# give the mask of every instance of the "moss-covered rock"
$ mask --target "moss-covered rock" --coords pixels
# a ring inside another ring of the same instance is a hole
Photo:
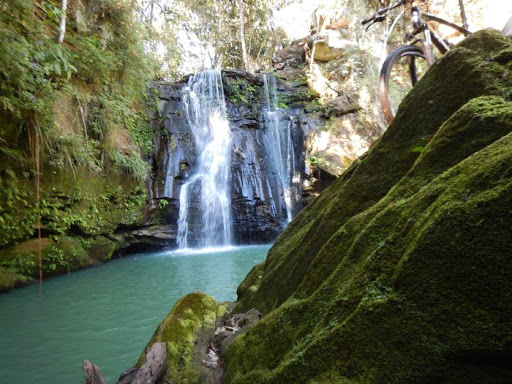
[[[209,295],[199,292],[195,292],[182,297],[176,304],[168,316],[162,322],[149,342],[147,348],[158,342],[165,342],[167,347],[168,369],[165,377],[176,384],[184,383],[191,384],[205,382],[205,377],[211,376],[211,371],[200,363],[208,346],[213,338],[218,314],[222,314],[222,307]],[[145,354],[143,352],[136,366],[142,365]]]
[[[324,243],[333,236],[341,224],[372,206],[386,195],[411,169],[418,157],[414,149],[425,147],[444,122],[463,105],[472,99],[484,95],[500,95],[505,100],[510,100],[512,87],[511,62],[499,63],[493,60],[503,51],[509,49],[512,44],[509,38],[499,35],[496,31],[484,30],[465,40],[436,63],[404,100],[392,124],[378,143],[372,147],[363,161],[357,161],[326,191],[295,218],[272,248],[264,268],[264,283],[256,296],[248,295],[240,298],[239,310],[245,310],[255,307],[266,312],[284,302],[297,288]],[[461,142],[454,142],[446,157],[459,146]]]
[[[240,286],[238,309],[254,307],[269,313],[246,334],[236,339],[227,352],[226,383],[507,383],[512,375],[512,272],[511,268],[512,186],[512,61],[494,60],[512,47],[512,40],[491,31],[481,31],[466,40],[435,64],[403,102],[395,120],[381,139],[363,160],[355,164],[293,221],[271,250],[265,263],[255,268]]]
[[[0,239],[0,263],[15,262],[17,274],[33,277],[35,264],[39,265],[38,258],[30,256],[38,253],[35,244],[41,243],[42,248],[48,247],[52,249],[46,256],[49,261],[47,266],[42,265],[44,274],[53,274],[71,271],[90,265],[91,261],[85,252],[84,247],[92,258],[104,262],[109,260],[117,249],[126,246],[122,237],[112,234],[119,227],[140,224],[143,220],[143,211],[146,204],[146,193],[139,181],[125,175],[108,175],[108,179],[81,169],[72,174],[65,170],[54,170],[50,168],[46,178],[42,180],[40,194],[41,208],[38,208],[34,184],[29,173],[10,169],[4,172],[5,178],[0,171],[0,232],[6,234]],[[41,213],[42,242],[36,239],[38,222],[38,212]],[[55,243],[52,239],[58,239]]]
[[[30,277],[18,274],[13,271],[0,266],[0,292],[6,292],[11,290],[19,286],[23,286],[32,283],[32,279]]]
[[[112,256],[116,249],[118,242],[113,241],[109,239],[104,236],[96,236],[89,239],[80,239],[82,243],[83,247],[90,257],[103,262],[110,260]]]
[[[28,277],[39,278],[39,259],[41,254],[43,277],[72,271],[92,265],[93,262],[84,249],[74,240],[65,236],[61,236],[53,240],[49,238],[34,239],[23,242],[11,248],[3,249],[0,253],[0,264],[10,272],[15,277],[18,283],[9,285],[12,288],[24,282],[29,281]]]

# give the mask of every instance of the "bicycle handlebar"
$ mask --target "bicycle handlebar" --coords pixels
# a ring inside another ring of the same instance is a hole
[[[372,22],[367,28],[367,29],[373,24],[378,22],[382,22],[387,16],[389,12],[390,11],[402,5],[405,5],[406,3],[412,1],[410,0],[396,0],[396,1],[387,7],[378,10],[371,16],[367,18],[362,21],[362,25],[365,25],[371,22]]]

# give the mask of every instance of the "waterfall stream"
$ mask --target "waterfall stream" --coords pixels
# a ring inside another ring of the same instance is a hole
[[[266,133],[264,139],[265,149],[269,157],[274,172],[278,180],[278,196],[274,196],[274,201],[280,209],[284,208],[286,215],[286,224],[290,223],[293,213],[292,191],[295,180],[295,155],[292,137],[292,119],[286,115],[285,111],[279,108],[276,85],[276,78],[268,75],[263,75],[265,98],[265,123]]]
[[[173,111],[168,130],[171,136],[167,152],[163,197],[179,199],[177,244],[180,249],[216,247],[230,245],[234,242],[251,241],[259,236],[266,240],[276,236],[289,223],[300,204],[301,188],[301,155],[297,147],[302,144],[302,136],[296,123],[297,111],[279,108],[276,77],[263,74],[257,124],[249,114],[256,112],[253,106],[228,103],[231,122],[228,122],[221,71],[208,70],[189,78],[188,84],[181,88],[179,99],[170,100],[168,108]]]
[[[218,70],[208,70],[191,77],[184,93],[187,120],[190,126],[195,140],[197,157],[194,172],[181,188],[179,199],[178,242],[179,248],[187,248],[191,245],[201,247],[225,246],[231,244],[231,233],[229,179],[229,174],[231,154],[231,133],[226,114],[226,109],[221,74]],[[201,227],[189,228],[191,222],[197,223]],[[191,232],[195,234],[191,242]]]

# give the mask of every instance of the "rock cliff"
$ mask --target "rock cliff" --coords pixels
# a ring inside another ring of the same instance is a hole
[[[296,215],[305,204],[303,198],[303,183],[311,177],[306,171],[304,138],[307,132],[321,129],[323,121],[310,119],[304,111],[305,107],[313,98],[307,91],[307,87],[300,83],[295,85],[279,80],[275,81],[275,107],[269,116],[269,84],[265,85],[264,74],[255,75],[242,71],[222,71],[227,114],[230,127],[232,148],[229,168],[230,178],[229,187],[230,193],[232,226],[235,243],[259,243],[273,241],[282,231],[287,219],[287,214]],[[187,106],[184,97],[187,82],[158,83],[159,113],[154,118],[157,134],[154,141],[154,150],[150,159],[153,166],[153,174],[150,187],[153,199],[157,201],[166,200],[165,208],[159,211],[155,205],[153,223],[164,224],[175,227],[177,220],[181,187],[196,170],[198,156],[194,137],[187,119]],[[271,127],[273,123],[279,132],[288,132],[286,139],[290,152],[288,156],[281,152],[278,159],[272,158]],[[286,170],[290,177],[290,208],[285,206],[279,171],[275,166],[287,156],[290,169]]]

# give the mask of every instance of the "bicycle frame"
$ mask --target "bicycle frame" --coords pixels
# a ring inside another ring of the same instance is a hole
[[[445,20],[439,17],[426,12],[421,12],[417,5],[416,1],[412,1],[411,18],[414,29],[412,32],[407,35],[408,44],[416,44],[418,41],[423,47],[428,65],[432,65],[435,59],[433,49],[434,46],[443,54],[447,52],[451,47],[446,43],[429,27],[428,23],[424,22],[422,18],[423,17],[428,21],[432,21],[446,25],[466,36],[470,34],[468,30],[455,24]],[[423,33],[425,38],[423,39],[416,39],[416,35]]]
[[[427,67],[431,66],[435,60],[434,47],[438,49],[441,54],[445,53],[450,49],[451,45],[436,34],[426,21],[431,21],[445,25],[461,33],[465,36],[471,34],[467,29],[425,12],[421,12],[417,0],[395,0],[392,4],[375,12],[374,15],[362,21],[363,25],[370,23],[367,28],[376,23],[385,20],[391,10],[411,3],[411,19],[413,28],[412,32],[406,34],[405,44],[394,49],[388,56],[382,65],[379,77],[379,100],[384,117],[387,123],[391,123],[394,117],[396,104],[391,99],[389,90],[391,73],[395,66],[403,68],[407,65],[412,87],[418,82],[418,69],[416,61],[418,59],[423,60]],[[398,20],[404,12],[403,10],[398,18],[393,22],[391,30],[387,32],[388,36]],[[406,59],[406,62],[400,62],[401,59]],[[462,5],[462,0],[458,1]]]
[[[425,52],[429,65],[433,64],[434,58],[433,49],[432,45],[436,47],[442,55],[450,49],[450,45],[444,42],[442,38],[438,36],[434,32],[423,19],[445,25],[467,36],[471,33],[468,29],[443,19],[430,13],[421,11],[416,0],[396,0],[393,4],[385,8],[379,10],[372,16],[362,21],[363,26],[369,22],[367,29],[376,22],[382,22],[388,15],[390,11],[400,6],[404,6],[408,3],[412,3],[411,12],[411,18],[413,26],[413,31],[406,35],[407,39],[407,44],[412,44],[421,43]],[[459,0],[461,8],[461,13],[465,26],[467,23],[465,20],[465,14],[462,0]],[[424,39],[418,39],[414,37],[424,32]]]

